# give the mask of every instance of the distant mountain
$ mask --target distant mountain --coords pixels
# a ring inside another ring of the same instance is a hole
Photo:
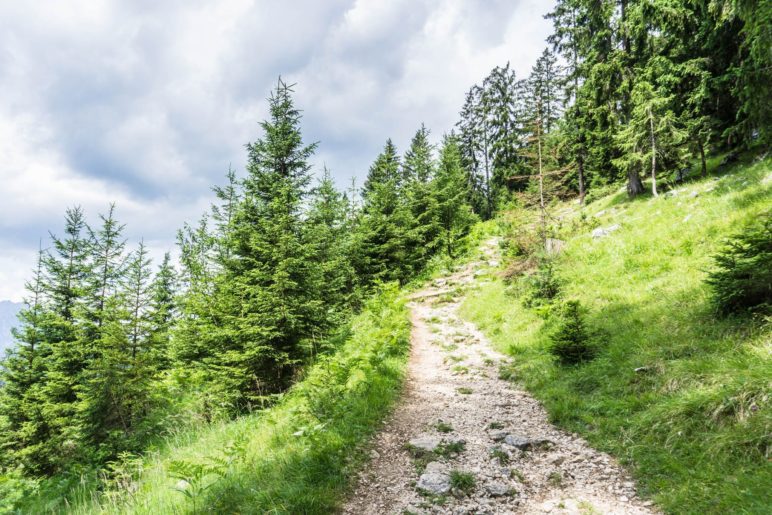
[[[17,315],[22,308],[24,304],[8,301],[0,301],[0,357],[5,356],[5,349],[9,348],[14,343],[11,334],[11,329],[18,324]]]

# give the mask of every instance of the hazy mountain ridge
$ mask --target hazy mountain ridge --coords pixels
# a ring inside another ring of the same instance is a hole
[[[0,356],[4,355],[6,349],[11,347],[13,340],[11,333],[11,329],[18,324],[17,314],[22,308],[24,304],[5,300],[6,301],[0,301]]]

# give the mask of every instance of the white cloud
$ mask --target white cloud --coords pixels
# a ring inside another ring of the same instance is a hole
[[[92,218],[113,200],[133,242],[143,234],[158,253],[172,245],[175,231],[185,220],[195,220],[209,202],[211,184],[220,180],[230,162],[239,170],[244,162],[243,144],[259,135],[257,122],[266,114],[265,99],[280,73],[297,84],[297,103],[304,112],[304,129],[307,140],[322,142],[315,163],[328,165],[343,187],[354,174],[361,178],[388,136],[403,150],[416,128],[424,121],[437,139],[454,124],[466,90],[495,66],[510,61],[519,75],[525,75],[541,51],[550,28],[542,16],[552,4],[533,0],[344,0],[277,2],[273,0],[185,0],[121,2],[114,0],[45,0],[34,2],[0,2],[0,199],[0,298],[19,298],[40,239],[49,228],[59,231],[64,208],[80,203]]]

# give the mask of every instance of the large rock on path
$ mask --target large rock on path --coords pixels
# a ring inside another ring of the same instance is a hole
[[[416,484],[416,488],[424,492],[434,495],[444,495],[451,491],[451,481],[449,472],[447,466],[438,462],[431,462],[426,467],[423,473]]]

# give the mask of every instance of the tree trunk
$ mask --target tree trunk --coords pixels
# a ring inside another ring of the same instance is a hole
[[[648,111],[650,126],[650,137],[652,153],[651,162],[652,193],[654,197],[658,196],[657,190],[656,179],[656,155],[657,151],[656,144],[656,140],[654,130],[653,116],[650,107]]]
[[[579,188],[579,203],[583,206],[586,193],[585,190],[584,165],[584,157],[580,151],[577,162],[577,168]]]
[[[701,161],[701,169],[702,177],[707,177],[707,170],[705,154],[704,145],[701,139],[697,139],[697,144],[700,155]]]
[[[538,158],[539,180],[540,209],[541,217],[541,223],[542,241],[546,251],[546,218],[543,185],[543,170],[542,161],[541,138],[541,118],[539,113],[539,120],[537,120],[536,130],[537,138]]]
[[[640,176],[637,170],[631,169],[628,173],[628,177],[627,192],[630,197],[634,197],[638,195],[643,193],[644,189]]]

